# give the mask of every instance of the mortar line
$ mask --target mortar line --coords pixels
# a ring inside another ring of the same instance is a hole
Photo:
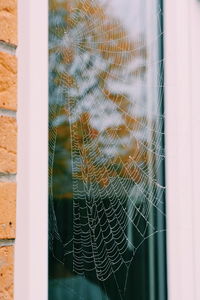
[[[15,242],[15,239],[0,239],[0,247],[11,246],[13,246]]]
[[[16,111],[5,109],[4,108],[0,108],[0,115],[3,116],[8,116],[14,118],[16,118]]]
[[[0,41],[0,50],[1,52],[5,52],[9,54],[14,55],[16,54],[16,49],[17,47],[15,45],[6,43],[7,42]]]
[[[0,182],[16,182],[16,174],[9,174],[5,173],[4,175],[4,173],[0,173]]]

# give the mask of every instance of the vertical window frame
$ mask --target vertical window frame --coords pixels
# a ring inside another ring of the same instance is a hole
[[[200,38],[198,32],[200,25],[200,2],[197,0],[178,0],[176,1],[164,0],[164,28],[165,36],[164,40],[165,54],[165,106],[166,128],[165,132],[166,136],[166,192],[167,198],[166,202],[167,208],[167,246],[168,276],[168,290],[169,300],[175,300],[180,299],[185,300],[189,299],[196,300],[200,298],[200,288],[198,282],[200,275],[200,239],[198,231],[200,224],[198,213],[200,209],[198,185],[200,162],[198,151],[200,144],[198,137],[198,133],[200,126],[200,104],[199,100],[200,90],[198,81],[200,69]]]
[[[48,0],[18,0],[18,48],[17,52],[18,60],[18,112],[17,116],[18,124],[18,158],[17,181],[18,185],[17,192],[17,223],[15,252],[14,299],[17,300],[25,299],[30,300],[47,300],[48,288],[47,282],[48,274],[47,270],[48,268]]]
[[[164,0],[165,59],[165,81],[166,153],[167,208],[168,288],[169,300],[188,299],[196,300],[200,298],[200,287],[198,283],[200,276],[200,238],[198,230],[200,223],[198,213],[200,209],[198,185],[199,181],[200,160],[198,151],[200,144],[198,140],[200,108],[199,99],[200,90],[198,81],[200,66],[200,37],[197,30],[200,26],[200,3],[196,0],[177,0],[173,2],[169,0]],[[17,201],[17,226],[15,252],[15,285],[14,294],[15,300],[42,300],[47,299],[48,211],[48,1],[30,0],[18,0],[19,35],[18,60],[18,169],[17,180],[18,184]],[[187,168],[180,167],[183,162],[187,164]],[[190,146],[184,142],[187,136]],[[175,99],[180,99],[176,103]]]

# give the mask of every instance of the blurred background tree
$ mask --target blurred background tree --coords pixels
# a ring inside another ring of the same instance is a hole
[[[144,86],[146,65],[146,50],[142,41],[132,41],[127,31],[117,19],[106,14],[106,8],[97,1],[62,1],[50,0],[50,7],[50,85],[50,152],[53,159],[50,172],[53,173],[53,184],[54,196],[72,198],[72,186],[70,178],[74,177],[86,183],[96,182],[102,187],[108,186],[113,178],[125,179],[137,183],[145,179],[145,165],[147,161],[147,138],[145,131],[147,126],[146,111],[142,106],[145,96],[142,86]],[[142,108],[136,107],[139,101]]]

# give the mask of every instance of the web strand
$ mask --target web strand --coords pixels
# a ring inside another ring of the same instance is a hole
[[[133,35],[118,16],[110,14],[109,7],[99,0],[88,0],[68,1],[76,6],[70,9],[64,1],[51,0],[53,8],[50,13],[49,47],[50,51],[49,58],[50,77],[49,124],[50,140],[49,144],[50,230],[50,246],[53,252],[53,240],[59,240],[63,247],[64,254],[63,261],[69,256],[73,258],[73,271],[77,274],[85,276],[94,271],[98,280],[104,282],[113,276],[119,289],[116,273],[124,266],[128,272],[137,250],[146,239],[154,234],[165,229],[157,227],[152,217],[154,213],[165,216],[162,206],[165,189],[163,182],[158,175],[163,166],[165,156],[163,146],[163,131],[164,117],[162,109],[162,95],[163,81],[162,68],[163,60],[151,52],[157,52],[160,39],[163,34],[158,23],[161,11],[158,7],[157,15],[151,15],[157,25],[153,34],[149,39],[147,29],[149,24],[145,24]],[[70,238],[63,237],[59,230],[58,221],[54,209],[54,200],[60,197],[67,197],[73,204],[72,214],[73,214]],[[137,233],[137,239],[129,234],[133,231]]]

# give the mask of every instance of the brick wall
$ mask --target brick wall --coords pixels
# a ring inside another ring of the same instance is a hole
[[[16,179],[16,86],[17,64],[15,55],[17,42],[17,9],[16,0],[0,0],[0,300],[8,300],[13,299],[13,265],[14,251],[15,229],[15,223]]]

